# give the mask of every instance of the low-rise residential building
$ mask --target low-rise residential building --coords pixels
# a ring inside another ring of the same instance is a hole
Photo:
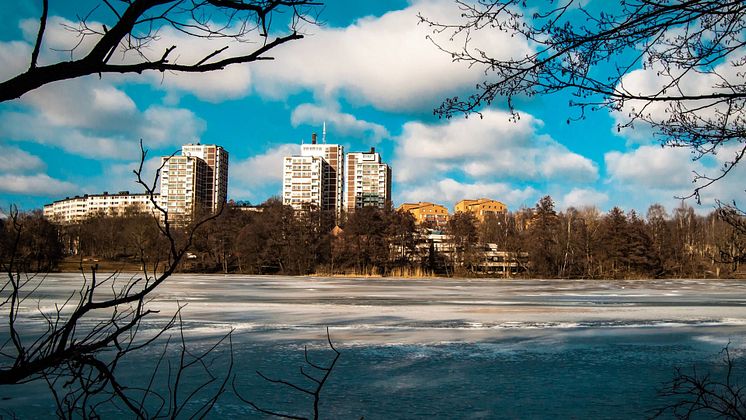
[[[500,213],[504,213],[508,211],[507,206],[503,203],[499,201],[486,198],[481,198],[479,199],[465,199],[458,202],[455,206],[455,212],[468,212],[473,214],[478,221],[484,222],[486,216],[491,215],[497,216]]]
[[[428,202],[419,202],[417,203],[405,203],[399,206],[398,210],[411,213],[414,217],[417,224],[428,224],[439,227],[445,227],[448,222],[449,216],[447,208],[441,205]]]
[[[95,215],[116,216],[124,215],[130,212],[153,213],[155,208],[148,194],[132,194],[128,191],[121,191],[116,194],[110,194],[106,191],[102,194],[96,194],[70,197],[45,205],[43,211],[46,218],[57,223],[74,223]],[[158,193],[153,198],[159,200]]]

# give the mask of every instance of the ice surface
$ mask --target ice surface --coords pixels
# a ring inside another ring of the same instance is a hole
[[[721,367],[719,351],[728,344],[740,363],[746,347],[746,282],[735,280],[606,280],[342,278],[179,274],[171,277],[157,290],[148,308],[161,311],[143,322],[142,335],[154,334],[180,305],[187,304],[182,313],[189,348],[205,349],[233,328],[233,350],[239,389],[260,405],[308,416],[309,402],[254,375],[256,369],[275,377],[298,381],[298,367],[303,364],[303,347],[308,344],[313,360],[326,361],[329,356],[324,334],[327,326],[342,356],[322,395],[322,418],[413,418],[644,418],[659,404],[655,393],[677,367],[696,365],[704,372]],[[54,274],[47,277],[35,296],[24,303],[21,331],[44,326],[39,310],[49,313],[84,283],[79,274]],[[23,418],[51,416],[55,409],[47,390],[32,385],[0,388],[4,408]],[[126,383],[136,382],[153,364],[162,348],[157,342],[132,356],[119,378]],[[221,399],[210,417],[257,417],[257,413],[228,393]],[[218,358],[225,364],[229,359],[225,348],[219,348]],[[120,275],[122,285],[134,275]],[[0,339],[9,333],[0,326]]]

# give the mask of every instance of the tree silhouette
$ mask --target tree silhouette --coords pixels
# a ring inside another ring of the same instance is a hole
[[[117,1],[101,0],[97,6],[109,12],[107,20],[95,24],[89,21],[90,12],[79,19],[78,26],[65,27],[77,34],[80,42],[70,51],[72,59],[41,65],[38,60],[43,48],[49,9],[48,0],[42,0],[42,11],[32,54],[26,71],[0,83],[0,102],[15,99],[30,91],[52,82],[95,74],[114,73],[141,73],[145,71],[201,73],[223,69],[230,65],[272,59],[266,53],[281,45],[304,37],[298,30],[301,22],[314,22],[313,12],[320,3],[309,0],[138,0]],[[153,57],[149,50],[159,36],[159,30],[164,27],[170,27],[192,38],[224,39],[226,44],[193,62],[178,61],[179,45],[171,45]],[[270,39],[274,15],[289,12],[289,27],[288,32]],[[247,52],[231,53],[227,41],[237,41],[246,45],[252,41],[256,47]],[[83,41],[87,38],[94,40],[93,46],[83,51]],[[73,58],[73,53],[80,53],[80,58]],[[258,35],[258,39],[252,39],[252,35]]]

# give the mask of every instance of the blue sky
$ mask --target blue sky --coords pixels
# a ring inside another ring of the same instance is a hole
[[[669,210],[680,203],[675,197],[691,193],[693,171],[715,173],[719,158],[693,161],[687,149],[662,149],[642,126],[617,134],[616,125],[625,116],[604,111],[590,113],[584,121],[565,123],[577,110],[568,108],[569,94],[519,100],[520,122],[511,122],[502,102],[484,110],[484,118],[440,120],[431,113],[445,97],[467,93],[483,76],[481,70],[453,62],[424,38],[429,29],[418,24],[417,13],[439,19],[455,19],[459,15],[451,0],[350,2],[328,0],[322,14],[323,27],[305,27],[306,38],[280,47],[271,54],[277,60],[231,67],[219,73],[195,75],[162,74],[92,76],[48,85],[0,107],[0,207],[16,204],[27,210],[70,195],[137,189],[131,171],[137,165],[139,138],[151,149],[150,168],[158,156],[176,151],[182,143],[195,142],[223,145],[230,153],[229,198],[259,203],[281,191],[281,157],[293,153],[327,122],[327,142],[343,144],[348,152],[376,148],[393,168],[393,202],[432,201],[451,206],[461,198],[490,197],[503,201],[512,209],[534,205],[539,198],[549,193],[560,207],[595,205],[604,211],[615,205],[644,212],[650,203],[663,203]],[[7,24],[0,28],[0,78],[4,80],[27,68],[40,7],[37,1],[3,2],[0,11]],[[88,11],[94,1],[64,2],[52,0],[47,40],[42,51],[42,63],[60,59],[76,39],[60,24]],[[706,191],[699,212],[712,210],[715,198],[736,200],[742,192],[742,168]],[[532,48],[504,35],[482,32],[474,41],[499,56],[522,53]],[[165,31],[163,43],[174,42],[184,57],[212,47]],[[639,69],[630,80],[643,85],[655,78]],[[93,18],[107,19],[100,9]]]

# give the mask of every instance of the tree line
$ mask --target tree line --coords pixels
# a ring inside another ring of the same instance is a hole
[[[252,210],[230,203],[217,218],[196,232],[189,253],[179,266],[179,271],[258,274],[395,275],[486,275],[479,262],[485,259],[487,244],[509,255],[528,255],[513,275],[552,278],[603,278],[712,277],[739,276],[746,251],[746,237],[733,218],[739,219],[722,208],[701,216],[685,204],[670,211],[659,204],[651,205],[645,215],[615,207],[604,213],[593,207],[556,210],[552,199],[547,195],[533,207],[487,216],[481,222],[470,213],[456,213],[445,226],[417,225],[411,214],[388,208],[382,209],[367,207],[343,216],[338,226],[332,215],[312,209],[297,212],[274,197]],[[152,215],[131,212],[118,216],[97,215],[74,224],[57,225],[45,219],[39,210],[23,214],[23,229],[19,230],[7,221],[1,221],[0,244],[7,244],[19,234],[20,246],[16,263],[27,271],[54,271],[65,258],[93,258],[145,267],[168,254],[168,245]],[[174,228],[174,236],[183,235],[190,227]],[[0,258],[8,258],[3,253],[7,246],[0,246]]]

